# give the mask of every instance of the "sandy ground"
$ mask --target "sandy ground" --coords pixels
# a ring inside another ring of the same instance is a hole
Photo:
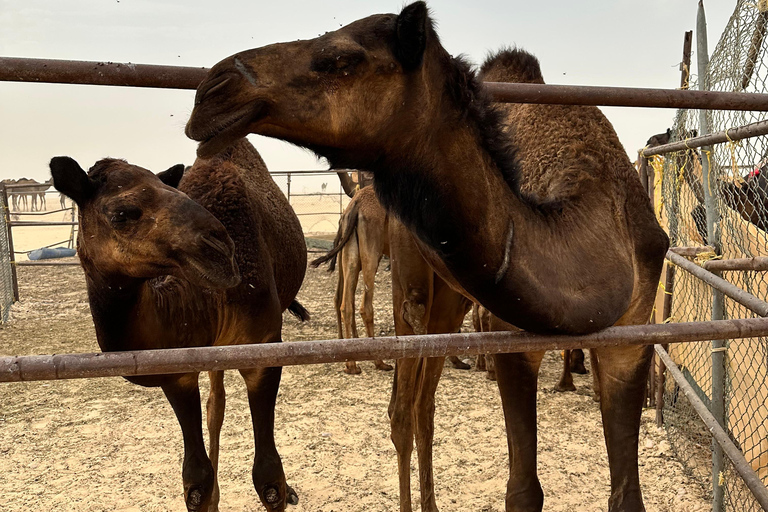
[[[118,378],[0,385],[0,511],[184,511],[180,470],[182,454],[181,432],[160,390],[140,388]],[[278,403],[276,437],[289,482],[296,488],[301,500],[293,512],[396,511],[398,507],[396,455],[388,436],[387,406],[392,374],[377,371],[366,361],[361,376],[344,375],[341,364],[285,367]],[[502,412],[496,386],[481,373],[447,368],[438,389],[435,450],[436,499],[441,511],[503,511],[507,461]],[[609,478],[599,412],[591,397],[590,376],[575,376],[577,393],[557,394],[552,391],[560,366],[558,354],[547,354],[539,386],[539,466],[547,511],[606,511],[609,492]],[[13,306],[11,322],[0,327],[0,354],[15,355],[98,351],[80,267],[19,268],[21,301]],[[223,429],[220,475],[223,512],[262,511],[250,482],[252,439],[244,386],[236,372],[227,373],[227,413]],[[708,511],[698,484],[687,479],[663,435],[653,424],[653,411],[644,412],[640,445],[641,478],[648,511]],[[314,316],[312,321],[301,325],[287,315],[284,330],[285,341],[334,338],[336,329],[331,305],[336,276],[310,268],[299,298]],[[389,298],[389,273],[381,271],[376,299],[377,332],[393,333]],[[418,480],[413,460],[414,499],[418,504]]]

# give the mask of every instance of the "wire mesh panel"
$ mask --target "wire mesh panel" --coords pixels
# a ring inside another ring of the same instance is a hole
[[[701,255],[699,260],[759,257],[768,255],[768,136],[759,136],[736,142],[732,141],[699,150],[692,149],[652,159],[662,197],[655,206],[662,221],[668,227],[674,246],[701,246],[707,244],[706,195],[714,197],[714,238],[719,251]],[[768,342],[765,337],[727,342],[725,365],[725,428],[764,483],[768,483]],[[768,43],[767,39],[768,1],[740,0],[710,60],[708,74],[696,81],[715,91],[768,93]],[[710,436],[675,387],[674,381],[667,379],[664,420],[672,443],[689,470],[703,481],[711,480]],[[711,319],[713,298],[711,288],[684,272],[676,272],[671,321],[698,321]],[[710,405],[712,398],[712,346],[708,342],[672,346],[670,353],[705,404]],[[724,487],[725,510],[744,511],[761,509],[734,470],[727,465],[717,478]],[[752,112],[710,111],[706,114],[711,133],[764,120],[766,113]],[[768,273],[753,271],[723,271],[725,279],[764,300],[768,300]],[[674,140],[684,140],[701,134],[698,110],[679,111],[672,131]],[[725,318],[749,318],[755,315],[739,304],[725,299]],[[710,169],[709,180],[703,180],[702,163]]]
[[[8,239],[8,234],[7,217],[4,212],[0,217],[0,300],[0,319],[3,323],[7,322],[9,318],[10,308],[13,303],[14,297],[13,286],[12,265],[10,257],[10,245]],[[4,186],[1,194],[5,194]]]

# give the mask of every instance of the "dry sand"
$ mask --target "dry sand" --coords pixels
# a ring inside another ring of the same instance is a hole
[[[119,378],[0,385],[0,511],[184,511],[180,470],[183,450],[179,427],[160,390],[134,386]],[[396,455],[389,437],[387,407],[392,375],[374,370],[371,363],[363,362],[361,376],[345,375],[339,363],[285,368],[277,406],[276,438],[288,479],[300,495],[300,504],[290,510],[297,512],[392,512],[398,509]],[[437,502],[441,511],[503,511],[507,469],[507,457],[502,413],[497,388],[480,373],[447,368],[438,389],[435,442],[435,473]],[[560,394],[552,392],[560,366],[558,354],[547,354],[539,385],[539,468],[547,511],[607,511],[609,476],[598,408],[591,398],[590,376],[575,376],[577,393]],[[0,353],[19,355],[98,351],[80,267],[50,268],[19,268],[21,301],[13,306],[11,322],[0,327]],[[643,413],[640,443],[641,481],[648,511],[688,512],[710,510],[700,485],[690,480],[672,455],[664,433],[655,428],[652,410]],[[228,397],[220,467],[222,512],[262,511],[250,482],[252,436],[244,386],[236,372],[227,372]],[[314,317],[304,325],[287,316],[284,331],[285,341],[334,338],[336,330],[332,306],[335,275],[311,268],[299,297]],[[393,333],[388,272],[379,272],[376,302],[378,332]],[[418,503],[418,479],[413,458],[414,503]]]

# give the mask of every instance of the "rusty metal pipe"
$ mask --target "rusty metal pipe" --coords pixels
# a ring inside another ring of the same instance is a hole
[[[764,120],[746,125],[681,141],[671,143],[641,150],[640,154],[646,157],[697,148],[704,146],[749,138],[768,134],[768,120]]]
[[[543,84],[520,84],[485,82],[486,87],[496,101],[503,102],[644,107],[671,108],[697,108],[715,110],[739,110],[768,111],[768,94],[756,94],[616,87],[575,86]],[[0,57],[0,81],[10,81],[102,85],[182,89],[196,89],[208,72],[207,68],[118,63]]]
[[[743,305],[755,313],[763,317],[768,316],[768,303],[741,289],[716,275],[681,256],[672,251],[668,251],[666,258],[676,265],[685,270],[709,285],[716,290],[721,292],[737,302]],[[726,338],[713,338],[710,339],[728,339]]]
[[[710,246],[692,246],[688,247],[671,247],[669,250],[673,252],[682,256],[689,257],[696,257],[700,254],[707,253],[714,253],[714,247]]]
[[[468,333],[313,341],[266,344],[186,348],[105,353],[0,357],[0,382],[8,382],[179,373],[217,370],[327,363],[354,360],[360,361],[489,353],[499,353],[659,344],[673,342],[687,342],[726,338],[733,339],[768,335],[768,319],[755,318],[691,323],[639,325],[612,327],[596,333],[578,336],[556,335],[537,335],[525,332]]]
[[[496,102],[584,105],[668,108],[683,109],[731,110],[762,111],[768,110],[768,95],[764,94],[729,93],[705,91],[594,86],[577,86],[542,84],[485,82],[485,86]]]
[[[763,510],[768,510],[768,490],[737,447],[703,402],[669,355],[659,344],[654,347],[656,353],[664,363],[676,382],[712,435],[714,439],[722,448],[724,453],[732,462],[734,467],[761,506]]]
[[[740,258],[717,260],[711,260],[704,263],[703,268],[709,271],[764,271],[768,270],[768,257],[754,257],[750,258]]]

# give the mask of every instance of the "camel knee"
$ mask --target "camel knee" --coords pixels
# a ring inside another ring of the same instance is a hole
[[[426,300],[415,300],[414,298],[409,298],[404,301],[403,306],[403,319],[411,328],[416,335],[420,335],[427,334],[427,321],[426,317],[427,311],[426,304]],[[419,299],[420,297],[415,298]]]

